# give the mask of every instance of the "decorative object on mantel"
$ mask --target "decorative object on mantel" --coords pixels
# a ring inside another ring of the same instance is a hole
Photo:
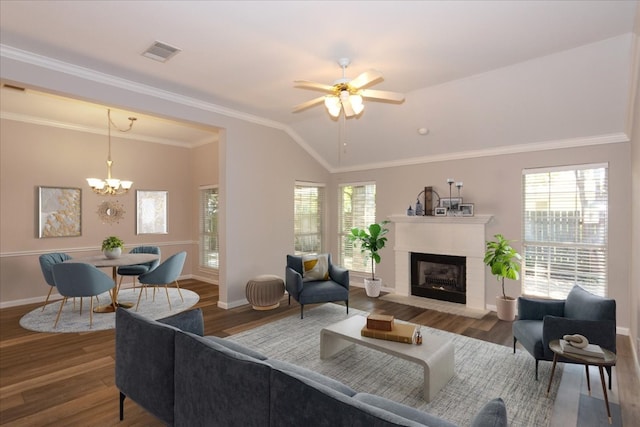
[[[407,210],[407,216],[414,216],[414,212],[411,205],[409,205],[409,208]]]
[[[110,236],[103,240],[101,248],[104,254],[107,258],[112,259],[119,258],[121,254],[122,250],[124,246],[124,241],[116,236]]]
[[[439,200],[439,195],[435,192],[431,186],[426,186],[416,197],[416,201],[415,216],[430,216],[434,215],[433,210],[433,193],[435,193]],[[420,196],[424,194],[424,205],[420,201]],[[410,214],[408,209],[407,215],[412,216],[414,213]]]
[[[380,223],[369,224],[368,229],[352,228],[351,234],[347,236],[349,240],[356,245],[360,245],[360,252],[366,255],[365,260],[371,259],[371,278],[364,278],[365,291],[369,297],[378,297],[380,293],[382,282],[381,278],[375,278],[375,264],[379,264],[381,260],[380,254],[377,252],[384,247],[387,240],[384,236],[389,230],[384,226],[390,222],[386,220]]]
[[[98,205],[97,213],[103,223],[113,224],[114,223],[118,223],[124,216],[125,211],[123,205],[117,200],[115,201],[104,201]]]
[[[104,180],[96,178],[87,178],[87,182],[94,192],[101,195],[118,195],[127,193],[132,186],[133,182],[131,181],[123,180],[112,178],[111,171],[111,167],[113,162],[111,159],[111,126],[122,132],[127,132],[131,130],[137,118],[133,117],[129,117],[130,123],[128,129],[120,129],[112,122],[110,114],[110,109],[108,109],[108,148],[107,169],[107,178]]]
[[[522,258],[520,254],[510,245],[510,241],[505,239],[502,234],[495,234],[495,241],[486,241],[486,250],[483,262],[491,268],[491,272],[502,285],[502,295],[496,296],[496,301],[497,315],[500,320],[513,321],[515,318],[517,299],[506,295],[504,285],[504,279],[519,280],[520,263]]]

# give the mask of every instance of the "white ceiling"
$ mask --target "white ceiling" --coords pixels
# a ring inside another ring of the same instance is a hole
[[[187,96],[287,125],[329,163],[337,166],[326,147],[337,143],[337,126],[321,105],[293,114],[292,106],[321,95],[316,91],[294,88],[293,80],[302,79],[331,84],[342,75],[336,59],[345,57],[353,59],[346,76],[353,77],[368,69],[379,69],[385,77],[374,89],[402,92],[409,97],[414,91],[606,39],[633,31],[638,1],[539,1],[257,1],[0,1],[0,40],[2,44]],[[28,98],[18,92],[2,89],[2,114],[30,115],[94,127],[106,127],[106,106],[56,107],[54,98],[36,94]],[[210,130],[193,128],[165,120],[157,123],[139,113],[122,112],[121,116],[136,115],[139,119],[135,127],[156,139],[193,145],[211,138]],[[366,127],[368,139],[379,133],[380,122],[367,121],[367,109],[384,112],[399,107],[394,104],[366,102],[363,116],[348,121],[347,126]],[[156,39],[183,50],[168,62],[162,63],[140,56]],[[421,127],[421,122],[402,125]]]

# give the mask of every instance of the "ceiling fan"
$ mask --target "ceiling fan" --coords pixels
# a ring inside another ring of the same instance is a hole
[[[369,70],[364,72],[353,79],[346,78],[346,69],[350,63],[350,58],[340,58],[337,63],[342,67],[343,73],[342,78],[337,80],[331,85],[323,84],[305,80],[298,80],[294,81],[296,87],[307,89],[318,90],[330,93],[329,94],[307,101],[294,107],[292,112],[298,112],[324,102],[326,108],[330,115],[335,118],[339,117],[341,110],[346,117],[358,116],[364,109],[363,98],[366,99],[400,103],[404,101],[404,95],[400,93],[386,91],[366,89],[368,87],[382,80],[382,72],[375,70]]]

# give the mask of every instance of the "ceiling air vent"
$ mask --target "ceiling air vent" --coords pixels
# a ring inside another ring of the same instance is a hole
[[[149,48],[142,53],[142,56],[161,62],[165,62],[169,59],[174,56],[182,50],[178,48],[158,41],[155,41]]]

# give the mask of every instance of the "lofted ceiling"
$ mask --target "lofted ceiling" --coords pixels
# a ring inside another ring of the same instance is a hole
[[[384,80],[372,88],[403,93],[409,99],[421,90],[632,32],[639,2],[635,1],[511,1],[182,1],[0,1],[0,44],[196,99],[245,114],[277,122],[293,132],[331,168],[338,171],[343,163],[355,167],[362,161],[375,162],[376,156],[364,156],[355,143],[351,151],[337,153],[340,137],[371,141],[363,150],[373,151],[390,141],[377,136],[399,131],[394,126],[412,130],[412,137],[393,142],[397,149],[384,151],[384,160],[401,161],[410,152],[401,146],[429,140],[415,130],[430,127],[429,118],[381,123],[380,117],[402,107],[390,103],[366,101],[363,115],[347,120],[343,130],[340,121],[332,120],[321,104],[294,114],[291,107],[321,95],[317,91],[294,88],[293,80],[307,80],[331,84],[343,74],[336,61],[344,56],[352,59],[346,75],[351,78],[371,68],[383,72]],[[106,106],[83,103],[56,105],[73,101],[36,92],[2,89],[1,113],[8,117],[34,117],[96,129],[106,126]],[[214,130],[118,109],[119,117],[138,116],[137,133],[153,141],[194,146],[215,139]],[[164,64],[141,55],[156,40],[180,48],[180,52]],[[430,154],[427,146],[421,154]]]

